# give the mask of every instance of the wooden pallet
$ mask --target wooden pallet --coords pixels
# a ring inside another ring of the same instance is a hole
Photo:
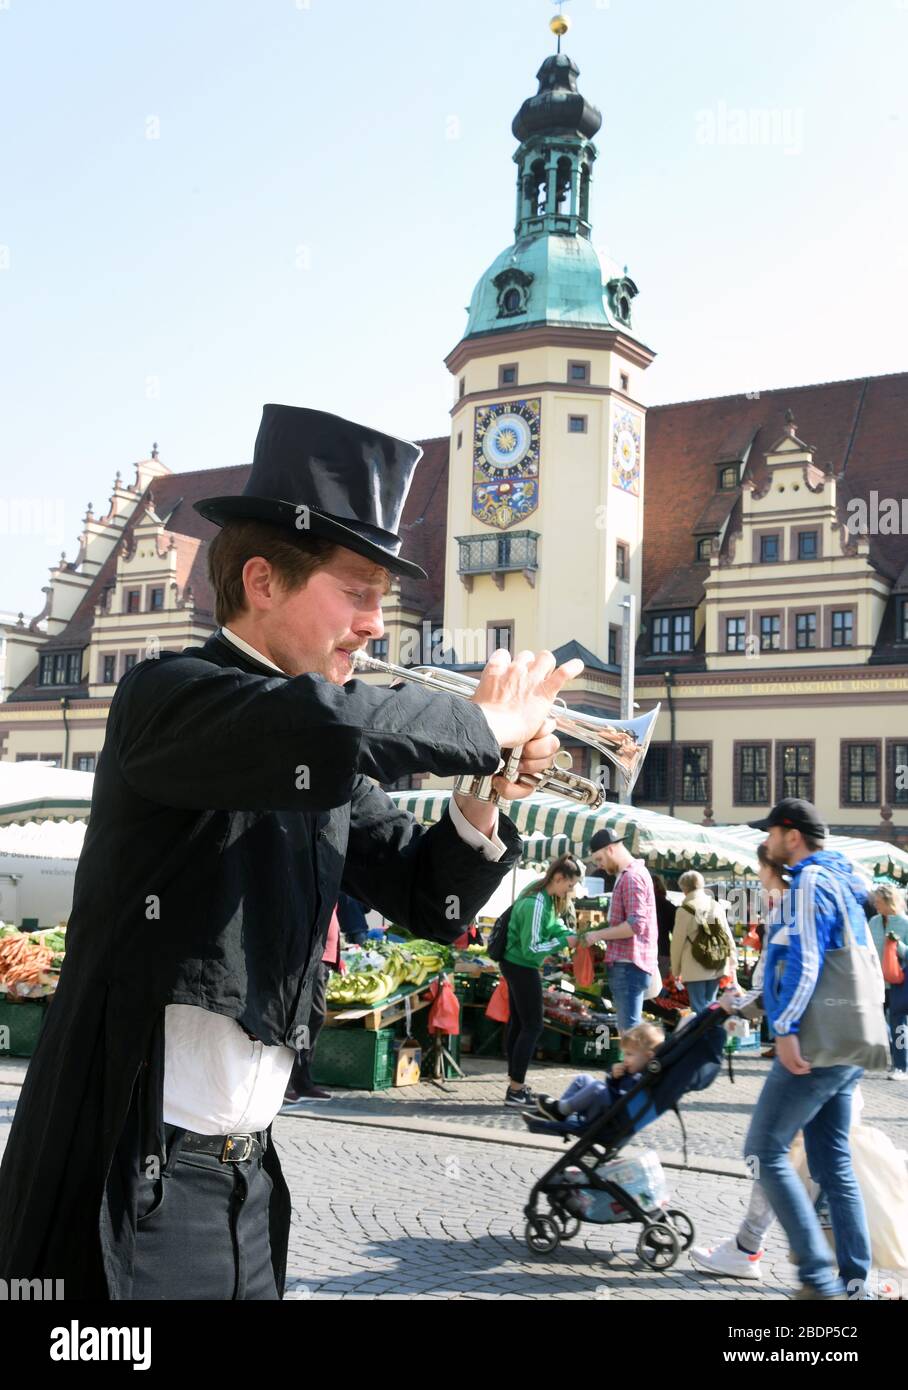
[[[339,1010],[328,1009],[325,1020],[325,1026],[335,1026],[363,1019],[365,1028],[374,1031],[388,1027],[406,1017],[408,1001],[411,1014],[428,1007],[431,1002],[425,992],[437,976],[409,995],[380,1001],[373,1005],[350,1006]]]

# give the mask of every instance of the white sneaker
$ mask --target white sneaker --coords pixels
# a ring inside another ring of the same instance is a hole
[[[891,1081],[904,1082],[908,1081],[908,1072],[894,1069],[887,1073],[887,1079]]]
[[[761,1280],[762,1276],[760,1264],[762,1251],[756,1254],[749,1254],[739,1248],[735,1237],[731,1237],[715,1247],[693,1247],[690,1251],[690,1258],[695,1267],[707,1273],[751,1280]]]

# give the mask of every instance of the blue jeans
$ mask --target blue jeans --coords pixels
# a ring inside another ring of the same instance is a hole
[[[815,1068],[807,1075],[792,1075],[776,1059],[758,1099],[745,1143],[745,1158],[758,1160],[757,1177],[788,1238],[802,1281],[824,1297],[844,1292],[855,1293],[864,1287],[871,1264],[871,1248],[863,1201],[853,1171],[848,1137],[851,1120],[852,1095],[863,1069],[851,1066]],[[802,1127],[810,1175],[827,1197],[833,1227],[840,1280],[814,1208],[787,1155],[791,1144]]]
[[[893,1008],[890,1004],[889,1023],[891,1034],[891,1049],[892,1065],[895,1070],[903,1072],[908,1071],[908,1010]]]
[[[577,1113],[584,1123],[589,1123],[598,1118],[612,1103],[612,1097],[608,1084],[588,1074],[580,1073],[569,1084],[560,1099],[562,1103],[569,1106],[567,1113]]]
[[[690,1005],[694,1013],[699,1013],[717,998],[718,990],[718,982],[718,978],[699,981],[684,981],[684,986],[688,994]]]
[[[617,1024],[620,1032],[625,1032],[641,1023],[642,1009],[645,991],[651,976],[630,961],[615,961],[607,965],[608,979],[617,1016]]]

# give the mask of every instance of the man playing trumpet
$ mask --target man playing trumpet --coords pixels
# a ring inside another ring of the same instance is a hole
[[[516,776],[544,771],[559,746],[549,711],[561,687],[583,669],[577,659],[557,668],[549,652],[493,653],[470,699],[409,684],[386,690],[352,679],[352,653],[383,633],[381,601],[393,575],[426,576],[400,553],[399,521],[420,449],[321,411],[266,405],[244,494],[203,500],[196,510],[222,528],[210,547],[209,566],[218,630],[204,645],[142,662],[123,678],[112,702],[76,884],[62,977],[22,1091],[0,1177],[0,1277],[64,1279],[66,1299],[274,1300],[283,1296],[291,1203],[270,1135],[305,1028],[331,913],[341,889],[426,936],[450,943],[463,931],[519,857],[520,836],[494,804],[457,794],[440,823],[425,830],[372,783],[412,774],[495,773],[502,748],[524,747]],[[494,789],[508,800],[526,795],[532,787],[498,780]]]

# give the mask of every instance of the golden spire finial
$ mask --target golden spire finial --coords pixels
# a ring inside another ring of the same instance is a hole
[[[556,5],[558,10],[558,14],[550,20],[549,26],[551,31],[557,36],[557,52],[560,53],[561,49],[561,39],[570,27],[570,18],[562,12],[565,0],[552,0]]]

